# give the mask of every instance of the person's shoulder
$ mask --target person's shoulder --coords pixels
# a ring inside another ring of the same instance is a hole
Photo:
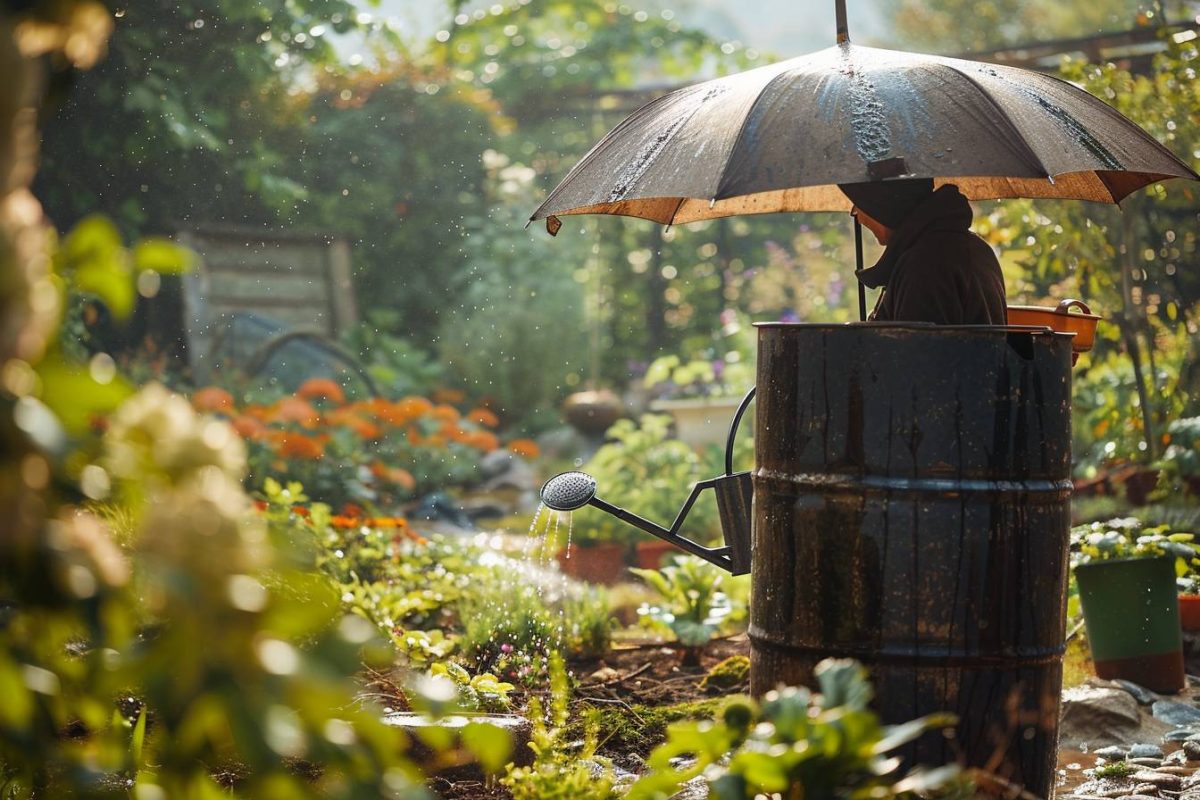
[[[969,256],[973,246],[971,240],[975,235],[964,236],[958,232],[931,232],[913,242],[897,261],[897,270],[903,270],[922,274],[935,272],[944,268],[947,264],[951,264]]]

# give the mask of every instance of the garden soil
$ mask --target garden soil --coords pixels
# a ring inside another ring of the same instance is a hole
[[[667,725],[675,719],[709,716],[726,696],[749,690],[746,683],[719,690],[701,688],[700,682],[716,664],[735,655],[749,655],[749,642],[745,634],[715,641],[702,654],[699,666],[683,666],[679,652],[660,642],[619,646],[602,659],[572,662],[569,666],[576,683],[572,701],[572,719],[579,719],[592,709],[600,714],[601,728],[599,754],[612,760],[615,767],[635,773],[644,768],[644,759],[663,738]],[[1057,796],[1066,796],[1088,779],[1084,771],[1096,766],[1096,754],[1065,748],[1058,753]],[[432,780],[429,786],[436,795],[447,800],[505,800],[511,796],[502,786],[470,781]],[[1192,647],[1187,670],[1192,674],[1200,673],[1200,648]]]
[[[701,688],[700,683],[712,668],[723,660],[736,655],[749,656],[749,642],[744,633],[733,637],[715,640],[701,654],[699,666],[683,666],[680,652],[660,642],[618,645],[601,659],[570,662],[568,666],[576,686],[572,698],[572,719],[581,719],[591,710],[598,712],[601,726],[599,755],[608,758],[620,769],[636,772],[642,768],[644,759],[661,740],[670,721],[689,716],[708,717],[725,696],[749,690],[748,682],[721,689]],[[435,778],[429,786],[438,796],[447,800],[492,800],[511,797],[505,788],[472,781],[453,782]]]

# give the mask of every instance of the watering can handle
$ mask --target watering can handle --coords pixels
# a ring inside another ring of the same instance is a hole
[[[732,421],[727,439],[725,462],[725,477],[733,476],[733,452],[736,434],[743,415],[756,393],[756,387],[752,387],[743,398],[737,409]]]
[[[1077,308],[1085,314],[1091,315],[1091,311],[1088,305],[1082,301],[1077,299],[1064,299],[1058,305],[1055,310],[1056,313],[1064,314],[1068,314],[1072,308]]]

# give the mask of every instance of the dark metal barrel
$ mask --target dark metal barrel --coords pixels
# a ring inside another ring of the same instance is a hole
[[[826,657],[852,657],[866,664],[874,681],[877,708],[886,723],[898,723],[936,711],[952,711],[961,719],[953,737],[929,733],[904,755],[925,765],[954,761],[983,768],[1041,797],[1049,797],[1053,786],[1065,627],[1070,484],[1071,337],[1044,329],[867,324],[842,325],[760,325],[752,555],[751,688],[758,695],[780,684],[811,683],[813,666]]]

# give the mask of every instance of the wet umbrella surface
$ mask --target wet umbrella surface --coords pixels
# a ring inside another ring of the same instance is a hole
[[[1064,81],[1026,70],[977,62],[855,46],[845,42],[816,53],[677,90],[642,107],[601,140],[551,194],[530,219],[589,213],[628,215],[670,224],[741,214],[793,211],[849,210],[851,204],[835,185],[899,177],[928,177],[958,185],[968,198],[1070,198],[1112,203],[1153,182],[1175,177],[1200,178],[1165,147],[1099,99]]]

